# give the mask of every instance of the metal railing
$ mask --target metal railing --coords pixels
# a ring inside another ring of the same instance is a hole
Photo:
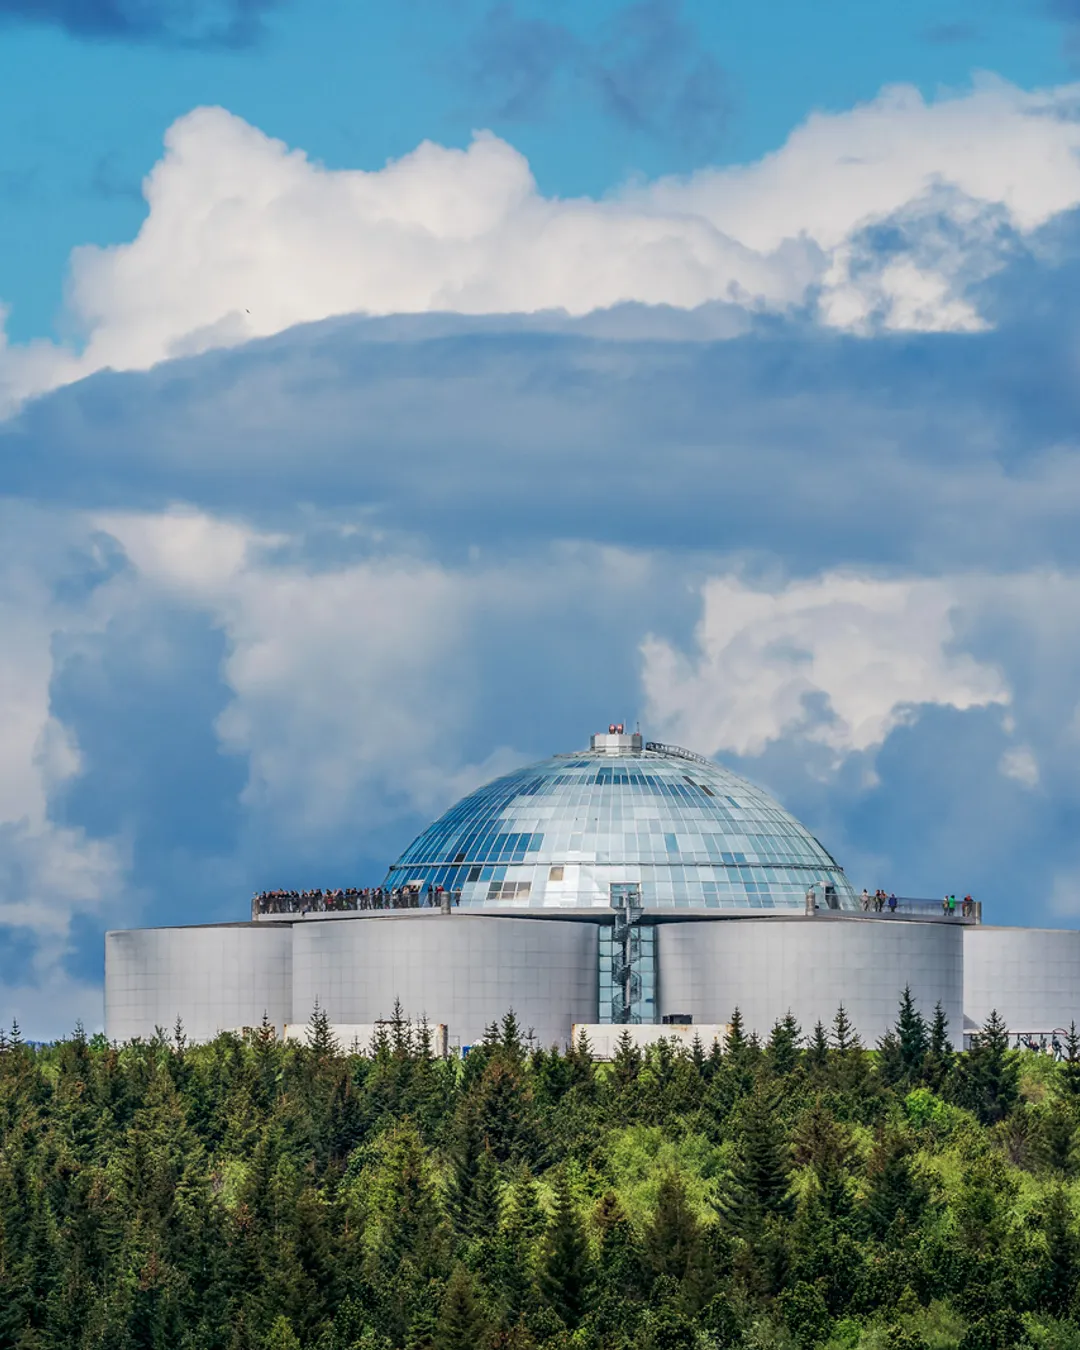
[[[860,907],[856,912],[873,917],[885,918],[899,916],[930,918],[969,924],[979,924],[982,920],[982,905],[980,901],[956,901],[954,909],[947,908],[943,901],[922,898],[889,896],[881,903],[873,895],[869,899],[869,908],[863,910],[860,897]]]
[[[371,888],[306,892],[286,891],[265,892],[252,897],[251,916],[253,920],[263,917],[365,911],[392,911],[408,909],[452,909],[461,905],[461,890],[423,890],[418,885],[398,888]],[[941,900],[889,896],[879,906],[874,896],[869,897],[869,908],[843,909],[835,892],[826,897],[819,886],[815,889],[813,909],[807,902],[806,915],[858,916],[882,919],[894,917],[914,917],[967,924],[982,923],[982,906],[980,901],[957,902],[954,911],[946,911]],[[668,915],[668,907],[646,907],[650,914]]]
[[[252,897],[251,912],[253,920],[266,916],[295,915],[302,917],[312,914],[364,911],[386,911],[408,909],[445,909],[459,906],[462,891],[435,890],[406,886],[399,888],[370,888],[305,892],[281,891],[258,893]]]
[[[669,757],[673,757],[701,764],[713,768],[717,767],[714,763],[705,757],[681,747],[648,740],[645,744],[645,750]]]

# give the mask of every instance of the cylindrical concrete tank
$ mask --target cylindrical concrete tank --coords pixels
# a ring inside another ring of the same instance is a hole
[[[767,1037],[774,1023],[790,1010],[808,1034],[819,1020],[829,1027],[841,1001],[864,1042],[870,1047],[895,1022],[899,998],[906,985],[926,1016],[940,1000],[948,1018],[954,1044],[961,1044],[963,1009],[963,930],[960,924],[907,921],[895,918],[821,917],[666,923],[659,926],[660,1007],[662,1015],[691,1014],[697,1023],[726,1023],[735,1007],[740,1009],[748,1029]]]
[[[964,931],[964,1002],[967,1031],[979,1029],[995,1008],[1011,1031],[1039,1033],[1068,1028],[1073,1019],[1080,1025],[1080,931],[977,926]]]
[[[105,936],[105,1029],[109,1039],[121,1042],[137,1037],[151,1038],[159,1026],[171,1033],[179,1017],[190,1040],[206,1041],[224,1030],[259,1026],[265,1014],[281,1035],[290,1017],[292,936],[288,925],[221,926],[113,931]]]
[[[348,921],[303,922],[293,925],[293,1022],[307,1022],[317,999],[332,1023],[371,1023],[390,1017],[397,999],[408,1017],[446,1024],[450,1046],[470,1045],[482,1038],[485,1028],[512,1009],[525,1032],[532,1030],[541,1046],[568,1042],[573,1023],[596,1021],[598,993],[597,926],[591,922],[497,917],[433,911],[364,914]]]

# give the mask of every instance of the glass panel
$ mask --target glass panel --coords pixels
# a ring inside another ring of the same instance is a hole
[[[809,884],[833,886],[840,909],[858,909],[856,897],[841,869],[812,834],[762,791],[724,768],[658,752],[644,751],[612,761],[596,753],[557,758],[505,775],[464,798],[424,831],[391,867],[384,884],[390,888],[409,882],[479,888],[468,896],[481,904],[491,882],[505,882],[494,902],[608,907],[610,884],[638,884],[647,909],[722,910],[761,908],[803,910]],[[580,885],[567,889],[565,862],[583,863]]]

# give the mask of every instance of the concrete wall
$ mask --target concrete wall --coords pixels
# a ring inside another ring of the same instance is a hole
[[[597,926],[588,922],[476,916],[458,911],[447,917],[436,912],[408,911],[359,917],[352,923],[308,922],[294,926],[292,1023],[307,1022],[317,998],[332,1023],[372,1023],[391,1016],[396,998],[409,1018],[447,1024],[450,1046],[468,1045],[482,1038],[485,1028],[512,1008],[524,1031],[533,1030],[541,1045],[569,1042],[572,1023],[597,1021]]]
[[[317,997],[334,1024],[368,1024],[389,1016],[398,997],[408,1015],[447,1025],[451,1047],[471,1043],[510,1007],[543,1044],[568,1041],[573,1023],[595,1023],[597,1016],[597,925],[583,921],[407,911],[289,924],[134,930],[106,935],[105,1030],[112,1040],[152,1036],[156,1027],[171,1029],[179,1015],[191,1039],[209,1039],[220,1030],[257,1025],[265,1012],[281,1033],[284,1024],[306,1024]],[[925,1013],[942,1000],[955,1044],[996,1007],[1014,1031],[1049,1031],[1080,1020],[1080,932],[819,916],[679,922],[658,925],[659,1015],[691,1014],[698,1025],[724,1023],[738,1004],[749,1026],[764,1034],[790,1008],[808,1033],[819,1018],[829,1024],[841,1000],[868,1045],[893,1023],[900,991],[908,983]]]
[[[663,1040],[688,1053],[692,1051],[696,1040],[707,1056],[717,1041],[723,1049],[730,1029],[728,1025],[708,1025],[702,1024],[682,1025],[640,1024],[633,1025],[607,1024],[576,1024],[573,1029],[573,1040],[576,1045],[582,1033],[587,1037],[592,1057],[601,1060],[613,1060],[618,1051],[619,1043],[624,1034],[628,1034],[632,1045],[642,1049],[652,1046]]]
[[[968,1031],[982,1026],[993,1009],[997,1010],[1011,1030],[1018,1032],[1066,1029],[1074,1019],[1080,1026],[1080,932],[1073,930],[1035,929],[980,926],[966,930],[964,944],[964,1007]]]
[[[105,1027],[108,1038],[122,1042],[135,1037],[150,1038],[159,1026],[171,1032],[179,1016],[191,1040],[211,1040],[219,1031],[259,1025],[265,1013],[280,1033],[290,1019],[292,936],[290,928],[267,925],[243,927],[203,927],[117,931],[105,935]]]
[[[695,1022],[722,1023],[738,1005],[748,1028],[767,1036],[774,1022],[790,1009],[808,1034],[819,1019],[829,1026],[841,1001],[864,1042],[870,1047],[895,1022],[899,997],[907,985],[925,1014],[931,1014],[938,999],[946,1010],[954,1043],[960,1043],[963,1006],[963,928],[958,924],[906,922],[900,919],[829,919],[817,917],[664,924],[659,927],[660,1015],[691,1013]]]

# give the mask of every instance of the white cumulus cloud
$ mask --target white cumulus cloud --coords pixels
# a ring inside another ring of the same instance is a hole
[[[303,553],[304,535],[283,536],[192,508],[102,516],[93,522],[120,544],[134,572],[114,587],[138,604],[159,595],[208,615],[226,638],[221,674],[231,696],[215,725],[221,749],[243,757],[249,769],[242,802],[251,816],[271,821],[278,836],[310,842],[357,823],[369,832],[410,811],[436,815],[464,792],[521,762],[520,750],[487,740],[480,763],[463,754],[464,734],[489,693],[526,674],[528,631],[558,631],[572,652],[576,622],[599,644],[638,607],[650,574],[648,560],[615,548],[555,545],[532,560],[483,555],[450,565],[417,555],[405,540],[381,538],[369,546],[360,531],[344,532],[360,554],[313,559]]]
[[[1028,788],[1036,788],[1040,780],[1038,762],[1031,747],[1023,745],[1010,748],[1003,754],[1000,767],[1004,775],[1015,780]]]
[[[837,571],[772,590],[751,586],[736,576],[717,576],[705,582],[694,650],[688,654],[655,635],[643,642],[643,679],[650,721],[668,736],[709,752],[759,755],[771,741],[799,734],[828,748],[837,758],[876,747],[921,705],[938,704],[964,709],[1008,702],[1011,694],[1000,671],[956,647],[953,614],[963,587],[943,579],[880,579]]]
[[[80,352],[46,343],[0,348],[0,392],[10,401],[101,368],[144,368],[167,358],[272,334],[295,324],[344,313],[521,312],[560,309],[578,315],[630,301],[690,308],[718,299],[757,309],[779,309],[816,299],[822,322],[859,331],[884,328],[971,329],[984,323],[964,288],[1000,265],[1014,234],[1029,232],[1080,201],[1080,126],[1077,87],[1031,93],[987,77],[968,92],[928,101],[905,86],[843,113],[814,114],[775,152],[756,162],[630,187],[601,200],[552,198],[540,194],[524,156],[496,136],[480,132],[465,150],[428,143],[378,170],[328,170],[220,108],[198,108],[167,131],[164,156],[145,180],[148,216],[133,242],[74,251],[68,291],[71,324],[85,336]],[[891,243],[867,242],[874,225],[895,221]]]

